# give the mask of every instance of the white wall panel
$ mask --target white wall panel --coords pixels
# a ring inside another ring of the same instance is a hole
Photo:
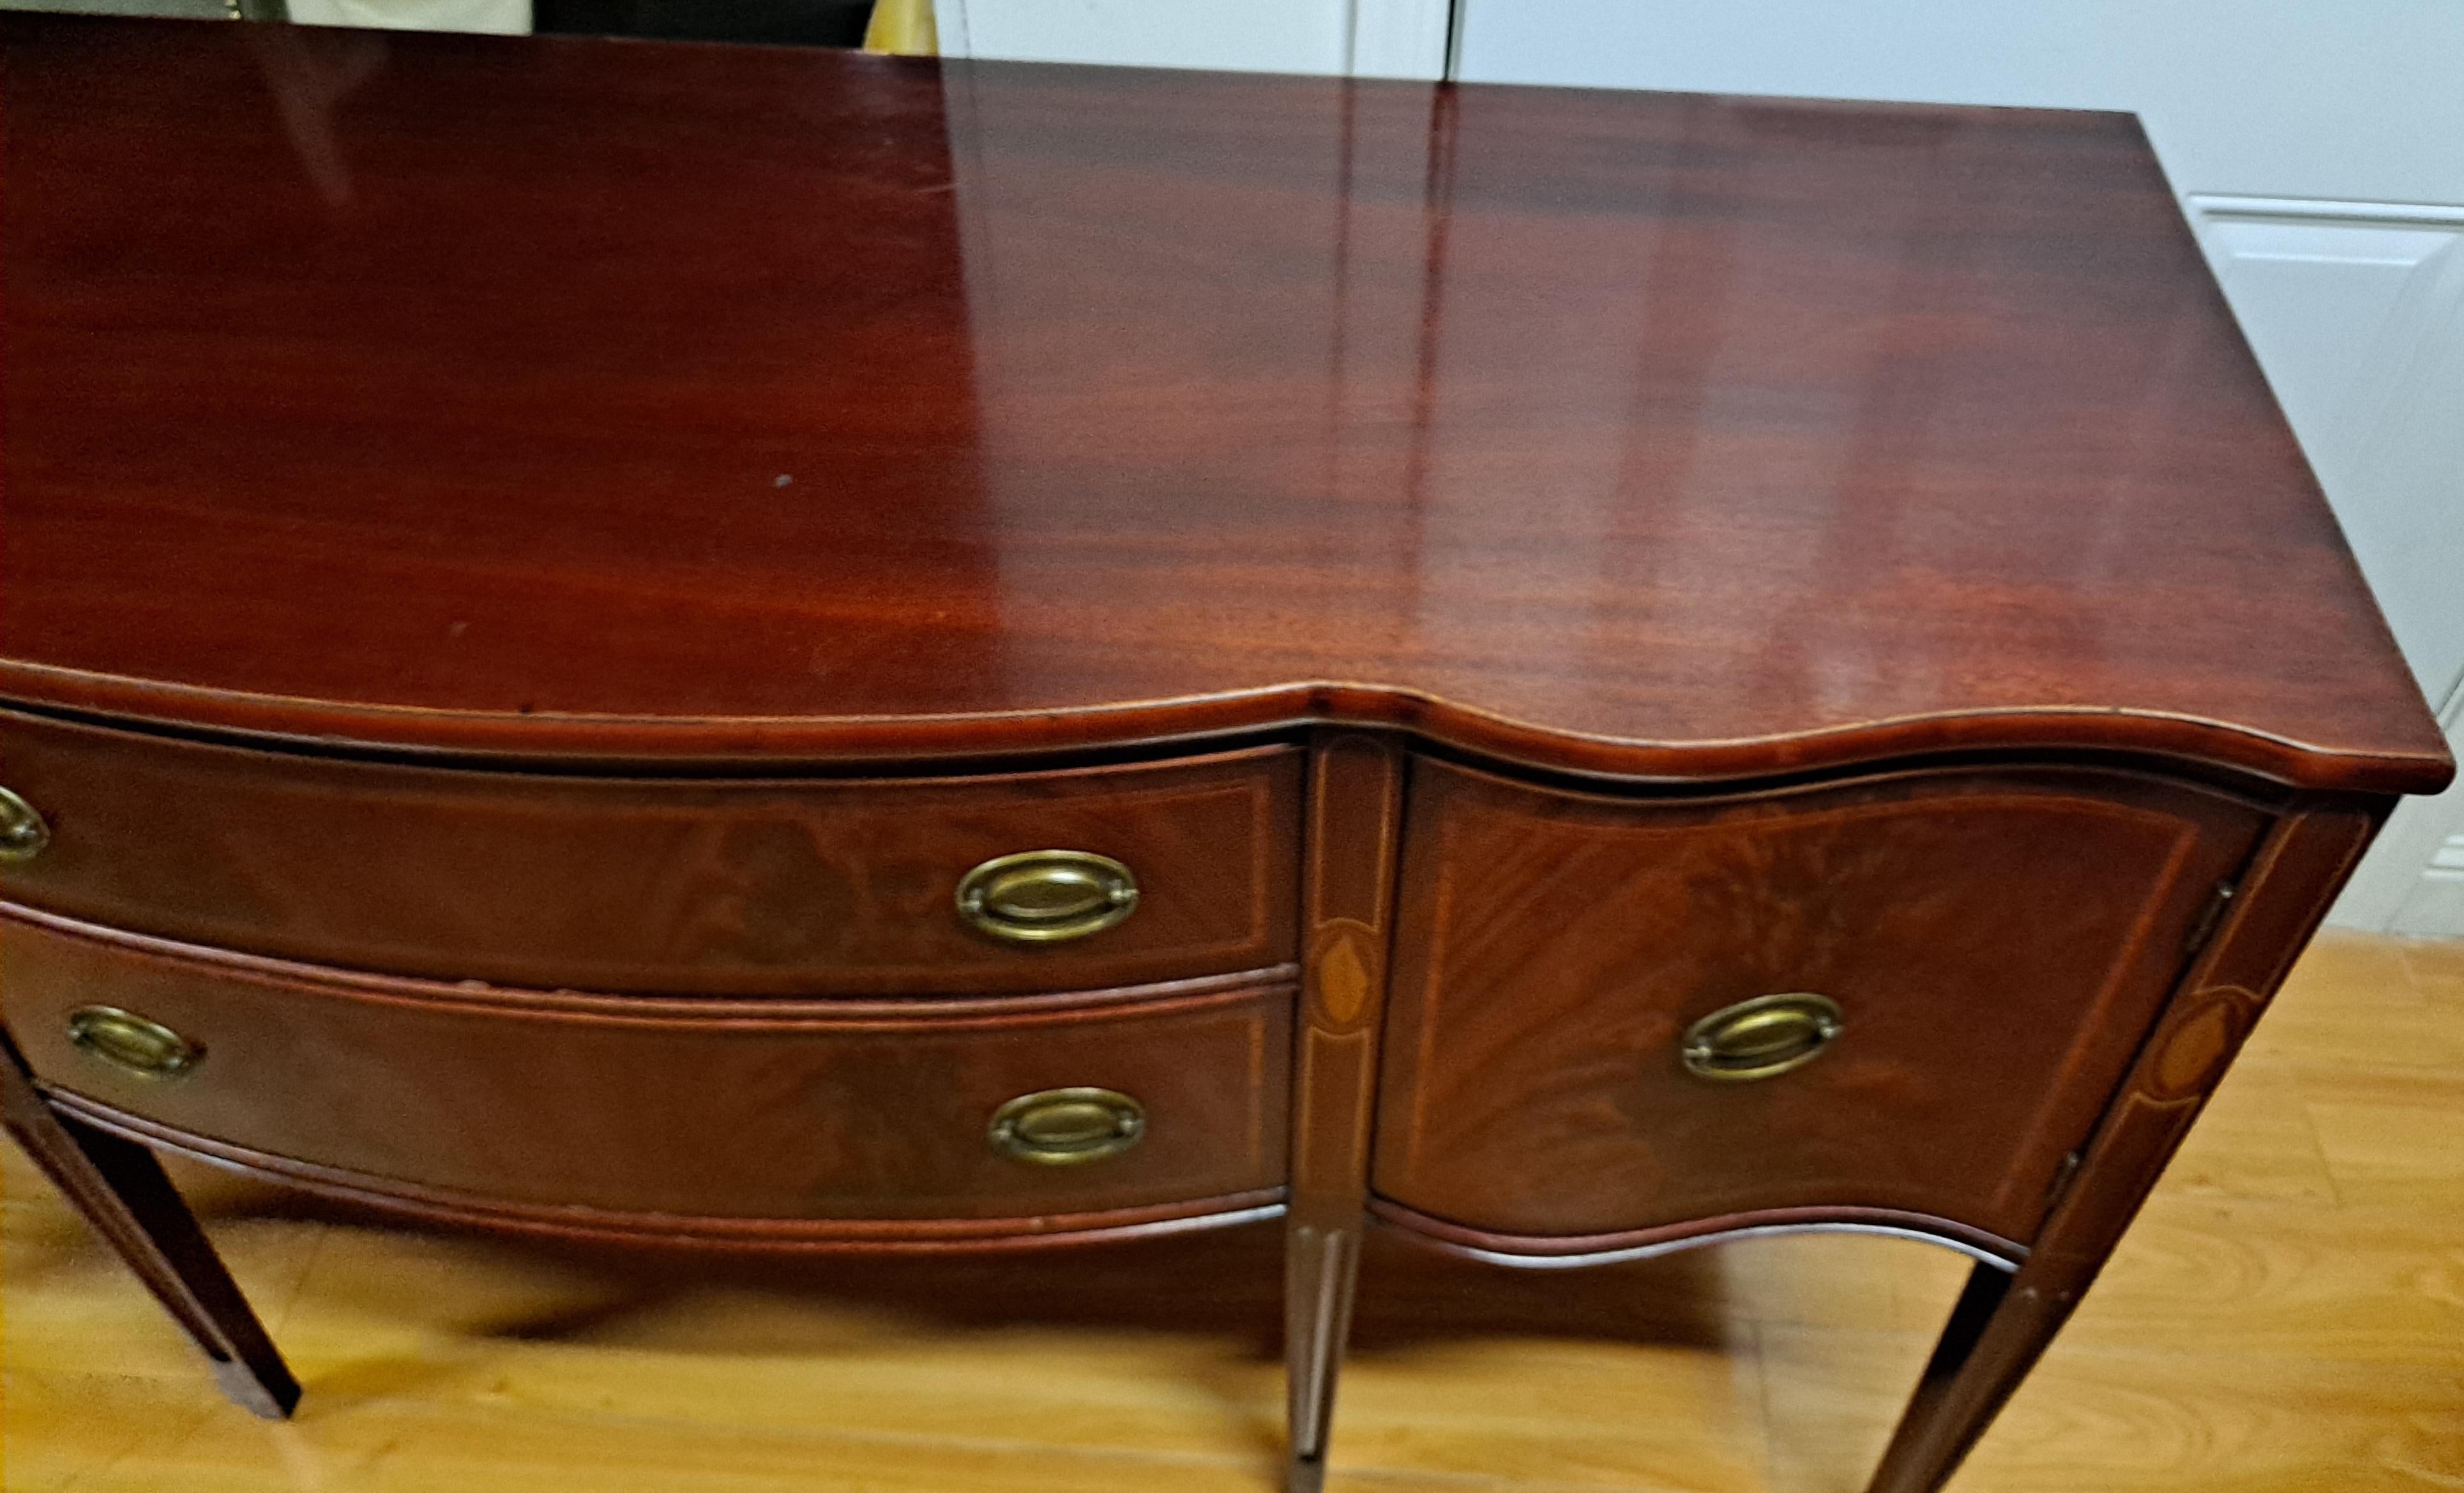
[[[1464,0],[1460,50],[1463,79],[1717,92],[2138,110],[2161,156],[2181,191],[2464,205],[2464,3],[2452,0]]]
[[[2358,559],[2429,700],[2444,701],[2464,677],[2464,210],[2202,196],[2191,198],[2193,221],[2240,321],[2321,480]]]
[[[953,55],[1126,65],[1435,78],[1443,74],[1449,21],[1449,0],[935,0],[943,52]]]
[[[1452,0],[1352,0],[1353,55],[1348,72],[1358,77],[1432,79],[1444,77],[1448,61]]]
[[[982,57],[1252,71],[1341,73],[1350,51],[1350,6],[1341,0],[1253,0],[1235,6],[1212,0],[939,0],[938,10],[944,51]]]
[[[2258,358],[2320,475],[2356,556],[2428,699],[2444,702],[2451,743],[2464,751],[2464,209],[2202,195],[2189,199],[2194,224]],[[2330,916],[2338,925],[2423,935],[2464,936],[2464,789],[2402,804]]]

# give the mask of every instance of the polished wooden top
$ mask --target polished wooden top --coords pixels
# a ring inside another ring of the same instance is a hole
[[[2290,437],[2129,118],[882,59],[822,52],[342,32],[5,16],[5,452],[0,697],[182,722],[384,743],[610,757],[988,753],[1190,736],[1323,717],[1394,722],[1509,757],[1604,771],[1720,776],[1965,746],[2107,746],[2178,754],[2318,785],[2422,790],[2445,779],[2446,754]]]

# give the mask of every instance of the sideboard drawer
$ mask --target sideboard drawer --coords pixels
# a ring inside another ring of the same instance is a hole
[[[2041,1219],[2051,1188],[2147,1031],[2205,910],[2255,846],[2265,815],[2234,798],[2150,776],[2082,768],[1929,770],[1730,797],[1622,800],[1529,787],[1424,758],[1415,763],[1374,1187],[1406,1208],[1464,1228],[1518,1237],[1599,1237],[1776,1209],[1854,1207],[1925,1214],[2024,1244]],[[1760,997],[1814,997],[1735,1009]]]
[[[1299,753],[1275,746],[1148,765],[920,779],[677,779],[447,769],[229,748],[14,715],[0,715],[0,780],[47,819],[51,839],[37,856],[0,866],[0,898],[90,921],[192,942],[350,968],[531,987],[687,994],[854,995],[1088,989],[1262,968],[1292,957]],[[969,870],[1007,854],[1052,849],[1090,852],[1128,867],[1137,899],[1117,925],[1063,939],[1009,939],[969,925],[956,896]]]
[[[186,1134],[397,1187],[507,1202],[726,1219],[1017,1219],[1206,1199],[1279,1187],[1285,1175],[1290,985],[1168,987],[1149,998],[976,1002],[941,1016],[913,1004],[728,1003],[520,996],[151,949],[0,918],[0,1009],[32,1067],[46,1084]],[[152,1023],[193,1047],[193,1063],[167,1078],[130,1070],[130,1059],[178,1070],[133,1022]],[[994,1137],[995,1117],[1010,1100],[1050,1096]],[[1109,1114],[1122,1120],[1124,1133],[1089,1132]]]

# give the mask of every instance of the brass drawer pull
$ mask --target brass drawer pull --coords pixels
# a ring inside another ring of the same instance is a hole
[[[1813,1060],[1844,1031],[1844,1019],[1838,1004],[1822,995],[1799,992],[1760,996],[1727,1006],[1694,1022],[1684,1034],[1680,1053],[1685,1069],[1697,1076],[1717,1081],[1745,1081],[1774,1077]]]
[[[957,904],[959,914],[970,926],[994,937],[1016,942],[1058,942],[1084,937],[1120,924],[1137,908],[1139,891],[1135,876],[1119,861],[1087,851],[1054,849],[1023,852],[995,858],[976,867],[957,884]]]
[[[1143,1106],[1126,1094],[1098,1087],[1067,1087],[1026,1094],[1004,1103],[993,1115],[988,1136],[995,1151],[1015,1159],[1047,1165],[1076,1164],[1118,1154],[1139,1144],[1146,1131]]]
[[[192,1070],[203,1058],[205,1049],[166,1026],[136,1014],[111,1006],[90,1005],[75,1009],[67,1018],[68,1041],[80,1051],[124,1071],[146,1079],[165,1080],[179,1078]]]
[[[22,797],[4,787],[0,787],[0,862],[13,863],[31,860],[44,849],[51,838],[48,824],[38,811]]]

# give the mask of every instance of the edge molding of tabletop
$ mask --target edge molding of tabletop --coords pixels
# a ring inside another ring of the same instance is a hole
[[[1313,726],[1383,727],[1512,766],[1634,781],[1716,781],[1821,771],[1960,751],[2124,751],[2194,763],[2304,789],[2394,795],[2434,793],[2453,780],[2455,767],[2434,736],[2408,749],[2353,750],[2304,742],[2228,721],[2144,709],[2057,704],[1951,711],[1834,725],[1785,735],[1735,739],[1620,739],[1548,727],[1406,689],[1366,683],[1307,682],[1202,696],[1010,713],[891,715],[627,716],[539,712],[516,714],[286,697],[89,672],[0,658],[0,704],[142,730],[198,731],[250,744],[297,750],[370,750],[470,757],[587,769],[654,761],[670,771],[699,766],[865,764],[1013,759],[1071,752],[1174,748],[1220,737]]]

